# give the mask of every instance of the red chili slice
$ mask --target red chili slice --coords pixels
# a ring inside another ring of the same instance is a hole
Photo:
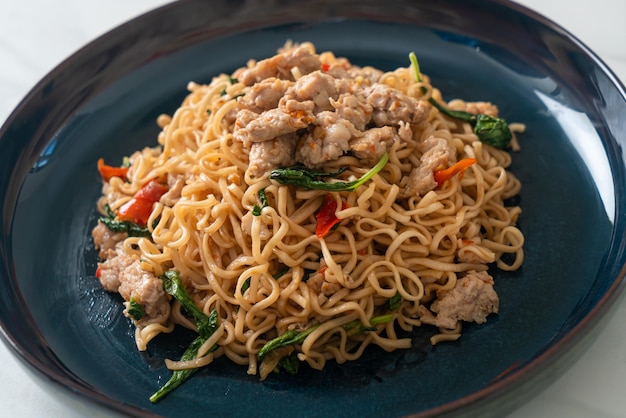
[[[336,217],[335,213],[337,209],[337,202],[330,194],[326,194],[325,200],[316,216],[317,219],[316,234],[318,238],[322,238],[328,234],[333,227],[341,221],[341,220]],[[344,202],[342,202],[342,210],[350,207]]]
[[[98,170],[102,178],[105,182],[109,182],[112,177],[117,177],[121,178],[125,180],[127,179],[127,175],[129,168],[127,167],[118,167],[110,166],[105,164],[103,158],[100,158],[97,163]]]
[[[123,221],[130,221],[140,225],[145,226],[152,211],[154,203],[158,201],[162,195],[168,191],[168,187],[158,183],[156,179],[153,179],[142,187],[133,197],[133,198],[121,206],[117,214],[117,218]]]
[[[478,161],[474,158],[467,158],[459,161],[450,167],[446,169],[434,171],[434,178],[440,188],[447,180],[452,178],[458,174],[462,175],[465,170]]]

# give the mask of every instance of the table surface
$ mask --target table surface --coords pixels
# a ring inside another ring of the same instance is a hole
[[[39,0],[0,1],[0,109],[0,122],[4,121],[30,89],[55,66],[86,43],[129,19],[167,2],[162,0],[110,0],[102,2],[78,0],[59,0],[43,2]],[[510,414],[511,418],[562,416],[573,418],[626,416],[626,299],[624,299],[600,335],[587,352],[561,377],[545,390],[519,409]],[[568,0],[520,0],[518,2],[544,15],[562,26],[594,51],[622,81],[626,83],[626,0]],[[48,394],[29,377],[5,345],[0,343],[0,404],[3,416],[69,418],[82,416]]]

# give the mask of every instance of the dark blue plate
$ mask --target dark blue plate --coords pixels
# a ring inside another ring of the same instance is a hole
[[[0,195],[2,218],[0,229],[0,318],[5,341],[40,381],[84,408],[100,407],[127,415],[204,416],[388,416],[473,413],[483,416],[504,414],[542,388],[577,358],[603,322],[624,287],[626,190],[624,151],[626,145],[625,90],[603,63],[568,33],[540,16],[505,1],[311,1],[304,2],[180,1],[133,20],[86,46],[45,77],[26,97],[0,131]],[[156,144],[156,116],[173,111],[184,96],[187,81],[207,82],[216,73],[231,71],[249,59],[272,55],[287,39],[315,42],[319,50],[332,50],[358,64],[370,64],[386,69],[408,65],[407,53],[415,50],[423,70],[446,97],[497,102],[505,118],[528,125],[511,169],[522,181],[520,226],[526,237],[526,261],[517,273],[494,272],[502,311],[485,326],[466,326],[461,340],[432,347],[427,340],[433,331],[425,328],[412,333],[414,348],[389,354],[372,348],[360,360],[339,366],[331,363],[323,372],[304,370],[299,376],[274,376],[262,383],[224,358],[202,371],[164,401],[152,406],[147,398],[169,375],[162,362],[166,356],[178,356],[190,336],[183,332],[157,339],[144,354],[136,351],[129,321],[122,316],[120,298],[102,291],[94,275],[96,257],[89,236],[96,219],[94,204],[101,190],[96,165],[99,156],[113,162],[144,146]]]

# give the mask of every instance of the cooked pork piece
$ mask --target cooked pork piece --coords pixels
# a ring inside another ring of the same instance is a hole
[[[414,168],[410,174],[408,183],[402,196],[407,197],[418,195],[422,195],[433,189],[437,186],[433,173],[436,169],[444,167],[448,162],[451,152],[446,139],[429,136],[421,145],[421,149],[423,153],[420,159],[420,165]]]
[[[430,311],[422,306],[421,315],[422,322],[448,329],[454,329],[459,321],[485,323],[489,314],[498,312],[499,306],[499,299],[493,287],[493,278],[486,272],[469,271],[467,275],[459,279],[452,290],[437,293],[437,299],[430,305]],[[432,313],[436,313],[435,317]]]
[[[170,307],[169,297],[164,290],[162,280],[150,272],[145,271],[141,268],[138,256],[124,252],[119,245],[115,250],[109,250],[106,260],[99,264],[100,281],[104,289],[111,292],[118,292],[127,302],[132,299],[142,306],[146,316],[141,321],[158,322],[163,321],[169,317]]]
[[[92,231],[92,236],[96,249],[99,250],[99,255],[100,259],[106,258],[108,251],[114,249],[118,243],[129,237],[126,232],[113,232],[99,221]]]
[[[256,83],[271,77],[289,80],[294,80],[292,69],[297,68],[299,73],[304,75],[321,68],[321,62],[318,55],[311,51],[308,46],[302,45],[278,54],[273,57],[259,61],[254,67],[244,70],[238,77],[239,81],[245,85],[250,86]]]

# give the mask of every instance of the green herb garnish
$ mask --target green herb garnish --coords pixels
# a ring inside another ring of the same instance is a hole
[[[199,335],[191,343],[183,354],[180,360],[185,361],[193,360],[197,357],[199,349],[217,329],[218,325],[218,311],[214,309],[209,316],[200,310],[194,303],[183,285],[178,272],[171,270],[166,272],[160,277],[163,281],[163,285],[166,292],[172,296],[178,301],[188,314],[192,316],[195,320]],[[156,392],[150,398],[151,403],[155,403],[171,392],[179,386],[198,370],[196,367],[190,369],[178,370],[174,371],[170,379]],[[215,344],[207,353],[211,352],[218,348]]]
[[[297,357],[297,355],[295,352],[291,354],[280,359],[278,365],[278,369],[286,371],[288,374],[295,375],[297,374],[299,370],[300,362]]]
[[[430,97],[428,101],[441,112],[452,118],[467,122],[471,124],[475,133],[481,142],[488,144],[497,148],[504,149],[509,145],[512,135],[508,125],[504,119],[481,114],[475,114],[463,111],[457,111],[449,109],[438,102],[434,98]],[[421,75],[419,66],[415,52],[410,52],[409,57],[416,81],[421,82]],[[427,91],[424,87],[422,91]]]
[[[366,326],[359,320],[355,320],[348,323],[342,327],[351,335],[359,335],[365,332],[370,331],[375,331],[377,325],[383,324],[389,322],[393,320],[393,314],[387,314],[374,317],[370,319],[370,326]]]
[[[127,221],[122,221],[115,219],[116,215],[107,204],[105,206],[106,215],[99,218],[99,221],[104,224],[107,228],[113,232],[126,232],[131,237],[150,237],[151,234],[147,227],[142,226],[133,222]],[[152,224],[154,228],[156,225]],[[158,221],[154,222],[158,224]]]
[[[241,295],[243,296],[247,290],[248,290],[250,286],[251,279],[249,276],[244,282],[242,285],[241,290]]]
[[[353,191],[368,181],[384,167],[387,162],[389,157],[386,151],[377,164],[361,177],[356,180],[348,182],[329,182],[321,180],[321,178],[337,175],[346,170],[344,168],[335,173],[320,173],[300,166],[274,169],[270,174],[270,179],[274,180],[282,184],[298,186],[309,189],[331,191]]]
[[[148,399],[153,403],[156,403],[183,383],[197,371],[197,368],[191,368],[189,369],[177,370],[173,371],[171,378],[156,392]],[[180,361],[187,361],[195,359],[199,349],[206,340],[199,336],[191,343],[181,357]]]
[[[142,319],[145,315],[145,312],[142,306],[142,305],[137,302],[136,301],[134,297],[131,297],[130,301],[129,302],[128,313],[134,320],[138,321]]]
[[[265,193],[265,189],[262,189],[258,191],[257,195],[261,205],[255,204],[252,211],[253,216],[260,216],[261,214],[262,209],[268,206],[268,201]]]
[[[271,351],[278,348],[301,343],[305,340],[307,336],[320,326],[316,324],[300,332],[294,329],[286,331],[284,334],[269,341],[261,348],[257,354],[257,358],[261,361]]]
[[[278,279],[287,273],[290,269],[290,267],[286,266],[284,266],[276,272],[272,277],[275,279]]]
[[[216,324],[204,312],[197,307],[189,295],[185,287],[183,286],[182,281],[178,272],[174,270],[167,271],[160,277],[163,281],[163,285],[165,292],[172,296],[177,300],[178,300],[187,313],[193,317],[196,323],[199,335],[207,338],[215,332]]]
[[[239,82],[240,81],[236,78],[229,76],[228,75],[227,79],[230,84],[233,85]],[[223,96],[227,94],[227,91],[225,86],[224,88],[220,93],[221,96]],[[233,97],[231,98],[233,99],[240,96],[242,96],[245,94],[240,94]]]
[[[269,341],[261,348],[257,354],[257,358],[261,361],[271,351],[283,347],[296,344],[301,344],[306,338],[310,334],[319,327],[320,324],[315,324],[301,331],[295,330],[289,330],[280,336]],[[355,320],[345,324],[343,327],[350,335],[356,335],[361,334],[367,331],[372,331],[376,330],[376,326],[393,320],[393,314],[387,314],[371,318],[370,321],[370,326],[365,326],[360,320]]]
[[[390,310],[396,310],[400,307],[402,302],[402,298],[399,292],[395,292],[397,293],[391,298],[387,301],[387,305]]]

